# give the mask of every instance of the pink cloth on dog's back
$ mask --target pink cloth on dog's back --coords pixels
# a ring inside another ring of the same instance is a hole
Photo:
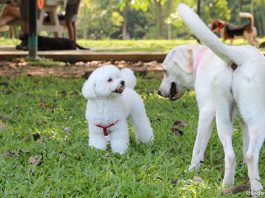
[[[200,50],[198,55],[197,56],[195,60],[194,67],[193,66],[196,76],[197,74],[198,66],[202,58],[204,53],[206,50],[206,48],[204,48]]]

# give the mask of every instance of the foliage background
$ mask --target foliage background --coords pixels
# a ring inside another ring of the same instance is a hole
[[[197,0],[100,0],[96,1],[90,0],[82,0],[79,16],[78,34],[79,38],[98,39],[106,38],[119,39],[123,38],[144,39],[165,39],[186,38],[190,37],[190,33],[179,18],[176,12],[177,5],[181,2],[184,2],[197,9]],[[253,13],[255,18],[255,24],[258,30],[259,36],[265,36],[265,15],[264,11],[265,5],[265,0],[200,0],[201,14],[204,21],[208,23],[217,18],[236,24],[243,24],[248,22],[244,20],[240,21],[238,15],[240,11]],[[126,24],[127,33],[123,31]]]
[[[201,16],[206,23],[208,23],[217,18],[221,19],[230,23],[239,25],[249,22],[245,19],[239,19],[239,11],[253,13],[259,37],[265,37],[265,0],[96,0],[81,0],[77,23],[78,38],[89,39],[162,39],[184,39],[191,38],[190,32],[179,17],[176,10],[177,6],[180,2],[184,2],[197,10],[198,6],[198,2],[200,2],[200,8]],[[64,4],[58,10],[59,13],[65,14]],[[1,34],[5,36],[9,36],[6,32]],[[0,4],[0,8],[1,10],[4,4]]]

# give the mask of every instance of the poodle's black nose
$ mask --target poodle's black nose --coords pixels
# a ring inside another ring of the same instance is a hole
[[[125,85],[125,81],[121,81],[120,83],[123,87]]]
[[[158,95],[162,96],[160,90],[158,90],[157,94],[158,92]]]

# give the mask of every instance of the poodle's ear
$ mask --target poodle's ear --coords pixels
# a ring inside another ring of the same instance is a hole
[[[188,48],[179,48],[177,49],[176,49],[172,52],[171,57],[172,61],[178,64],[183,71],[189,74],[192,73],[193,69],[193,53],[192,49]]]
[[[95,88],[95,83],[93,79],[88,78],[84,84],[82,88],[82,92],[83,96],[87,99],[91,99],[96,97]]]

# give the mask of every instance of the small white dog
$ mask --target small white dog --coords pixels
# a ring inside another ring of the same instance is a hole
[[[150,122],[146,114],[143,102],[138,94],[133,90],[136,84],[136,79],[131,69],[124,69],[120,70],[116,67],[112,65],[105,65],[95,70],[84,84],[82,90],[83,96],[87,99],[86,118],[88,120],[89,130],[89,145],[97,149],[105,150],[109,139],[112,151],[122,154],[126,151],[129,144],[129,135],[128,131],[127,118],[130,117],[135,131],[136,140],[137,142],[149,143],[153,141],[154,137]]]
[[[263,188],[260,182],[258,163],[260,150],[265,138],[265,99],[265,58],[263,54],[254,47],[246,45],[244,46],[229,46],[219,41],[219,40],[190,8],[184,4],[181,4],[177,7],[179,12],[184,21],[198,39],[202,41],[218,56],[226,63],[230,66],[232,62],[239,67],[232,73],[232,82],[231,82],[233,97],[235,100],[238,107],[243,124],[243,132],[245,160],[246,160],[248,167],[248,174],[251,186],[252,194],[257,196]],[[230,172],[234,178],[235,160],[235,156],[232,145],[232,136],[230,126],[223,126],[221,131],[218,133],[224,148],[225,154],[225,175]],[[219,110],[227,110],[226,106]],[[219,82],[223,84],[228,82]],[[222,97],[221,92],[219,97]]]

